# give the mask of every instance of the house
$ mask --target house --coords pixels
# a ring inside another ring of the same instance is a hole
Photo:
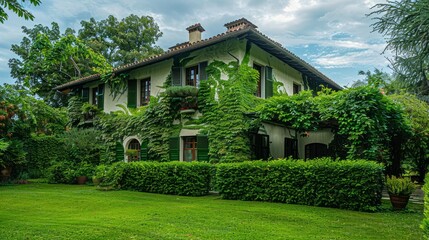
[[[119,110],[118,103],[132,107],[146,106],[151,96],[155,96],[165,90],[159,87],[170,76],[172,86],[193,86],[198,88],[201,81],[207,79],[206,67],[215,60],[226,62],[243,59],[248,52],[250,66],[259,72],[259,78],[256,96],[262,98],[270,98],[273,94],[273,79],[284,86],[278,90],[290,95],[295,94],[304,89],[317,90],[322,85],[340,91],[340,86],[307,63],[274,41],[257,30],[257,26],[243,18],[223,25],[227,28],[225,32],[206,39],[202,39],[202,33],[206,30],[199,24],[195,24],[187,28],[189,35],[188,41],[174,46],[162,54],[150,57],[141,61],[115,68],[112,72],[117,75],[124,73],[128,74],[126,91],[122,95],[112,98],[110,87],[101,83],[99,74],[78,79],[56,87],[57,91],[68,92],[72,90],[78,91],[83,100],[96,105],[105,112],[109,112]],[[294,130],[275,123],[264,122],[257,133],[252,135],[251,143],[257,158],[280,158],[291,156],[298,158],[309,158],[322,155],[326,152],[327,144],[334,138],[329,128],[309,133],[309,136],[298,136]],[[207,148],[207,140],[203,138],[198,138],[199,129],[181,129],[179,138],[170,145],[170,150],[176,153],[171,155],[174,160],[189,161],[199,159],[204,159],[198,151],[203,145]],[[122,148],[127,149],[141,149],[141,140],[136,136],[128,136],[123,139]]]

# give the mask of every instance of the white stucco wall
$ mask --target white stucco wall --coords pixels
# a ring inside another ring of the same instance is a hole
[[[278,81],[283,83],[284,87],[278,90],[282,92],[286,92],[289,96],[293,94],[293,83],[300,85],[303,90],[303,83],[302,74],[298,71],[282,61],[263,50],[254,44],[253,43],[250,52],[250,65],[256,64],[262,66],[270,66],[273,70],[273,77]],[[265,89],[264,81],[262,80],[261,89]],[[262,97],[265,97],[265,93],[266,92],[262,91]]]
[[[308,131],[308,136],[299,136],[298,139],[298,150],[299,158],[305,158],[305,145],[312,143],[320,143],[328,145],[334,139],[334,135],[331,131],[330,129],[326,128],[325,129],[321,129],[316,132],[312,131]]]
[[[260,134],[265,134],[269,135],[270,145],[270,152],[271,156],[275,159],[280,158],[284,158],[284,144],[285,138],[293,138],[296,134],[295,130],[289,129],[280,125],[269,123],[262,123],[265,132],[259,131]],[[310,130],[308,137],[305,137],[298,135],[298,154],[299,158],[304,159],[305,157],[305,145],[312,143],[319,143],[328,144],[332,141],[334,136],[330,129],[322,129],[316,132]]]

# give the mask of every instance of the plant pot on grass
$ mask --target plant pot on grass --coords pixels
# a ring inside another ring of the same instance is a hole
[[[397,178],[393,176],[387,178],[386,186],[388,191],[392,206],[394,210],[401,210],[405,209],[408,203],[410,196],[416,188],[413,182],[408,178]]]
[[[93,167],[89,164],[84,162],[79,164],[75,174],[77,182],[77,184],[82,185],[86,183],[88,178],[88,176],[92,176],[93,174]]]

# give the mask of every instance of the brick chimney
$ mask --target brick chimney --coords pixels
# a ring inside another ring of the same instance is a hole
[[[189,43],[194,43],[200,41],[201,41],[201,33],[205,31],[205,29],[200,25],[202,24],[199,23],[195,24],[185,29],[188,30],[189,34]]]
[[[229,23],[227,23],[224,25],[227,29],[228,30],[225,32],[229,32],[245,28],[249,27],[256,28],[258,27],[246,19],[245,18],[241,18],[241,19],[236,20]]]

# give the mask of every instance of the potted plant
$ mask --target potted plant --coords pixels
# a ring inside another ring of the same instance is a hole
[[[78,167],[75,172],[77,183],[80,185],[82,185],[86,183],[88,178],[88,176],[92,176],[93,170],[93,168],[89,163],[83,162],[78,165]]]
[[[137,149],[127,149],[125,153],[125,154],[128,158],[128,161],[136,161],[138,160],[138,156],[139,152]]]
[[[107,174],[108,167],[107,166],[102,164],[102,165],[97,166],[95,170],[94,176],[92,177],[93,183],[94,185],[98,186],[105,178]]]
[[[401,210],[405,208],[407,206],[410,196],[416,188],[414,183],[408,178],[398,178],[394,176],[387,178],[386,185],[392,205],[395,210]]]

